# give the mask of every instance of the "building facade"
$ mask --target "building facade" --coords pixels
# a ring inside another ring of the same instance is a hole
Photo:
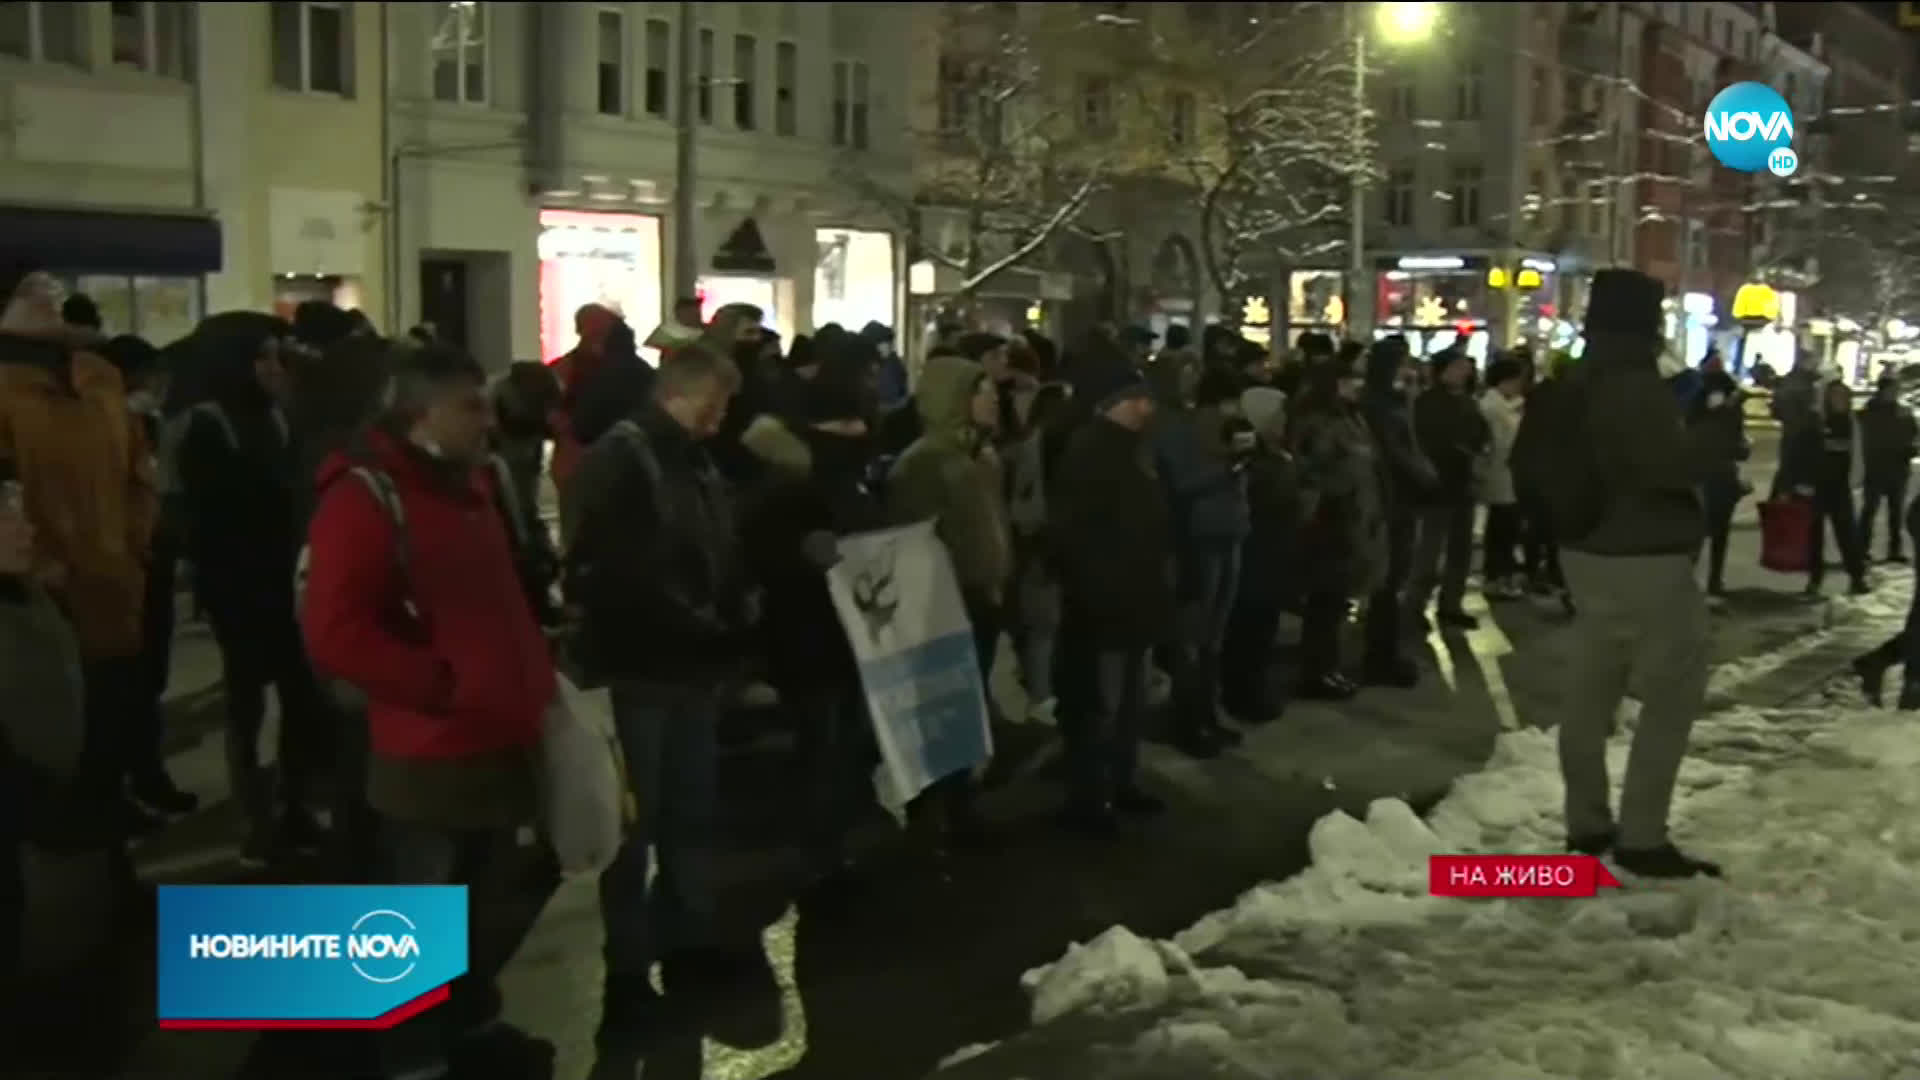
[[[884,217],[845,195],[844,170],[903,177],[907,166],[901,138],[906,58],[896,46],[905,24],[904,6],[784,3],[628,4],[432,3],[390,5],[393,94],[389,141],[399,321],[427,320],[495,367],[514,359],[551,358],[573,345],[573,312],[594,301],[620,309],[643,337],[672,310],[677,113],[682,92],[693,95],[696,177],[693,205],[699,295],[707,309],[731,301],[753,301],[768,311],[770,324],[789,336],[825,322],[895,324],[903,273],[899,234]],[[693,11],[692,70],[679,63],[680,18]]]

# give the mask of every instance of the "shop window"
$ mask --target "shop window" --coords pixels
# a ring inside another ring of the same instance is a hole
[[[816,254],[812,322],[816,328],[835,322],[853,331],[871,321],[890,326],[894,324],[895,269],[893,236],[883,231],[824,228],[816,230]]]
[[[1455,109],[1456,120],[1478,120],[1482,114],[1482,80],[1479,71],[1463,72],[1456,84]]]
[[[643,107],[647,114],[663,118],[667,116],[669,107],[671,33],[669,23],[660,19],[648,19],[645,25],[645,65],[643,96]]]
[[[1195,98],[1190,92],[1175,91],[1169,97],[1168,136],[1169,144],[1175,147],[1185,147],[1193,141],[1196,115]]]
[[[698,31],[696,42],[695,108],[697,118],[701,124],[713,124],[713,98],[715,37],[712,30],[703,28]]]
[[[1412,168],[1401,167],[1389,171],[1385,187],[1385,219],[1388,225],[1405,227],[1414,225],[1414,195],[1415,173]]]
[[[757,39],[751,35],[735,34],[733,41],[733,117],[735,130],[752,131],[757,128],[757,102],[756,98],[758,58]]]
[[[278,88],[294,91],[352,96],[350,32],[351,12],[344,3],[309,0],[297,3],[268,4],[271,24],[273,82]]]
[[[135,334],[158,346],[164,346],[188,335],[200,320],[197,284],[193,278],[127,276],[123,275],[82,275],[65,282],[70,293],[82,294],[93,300],[101,314],[103,331],[108,335]]]
[[[468,104],[484,104],[487,96],[486,33],[486,10],[473,0],[456,0],[446,4],[440,15],[431,44],[433,60],[433,95],[437,101]]]
[[[22,2],[0,3],[0,54],[40,62],[84,66],[86,61],[85,36],[83,18],[87,6],[76,3],[26,0]]]
[[[549,360],[562,356],[578,342],[573,327],[574,313],[584,304],[599,303],[621,314],[643,339],[661,320],[662,275],[660,218],[648,215],[548,209],[540,211],[538,249],[540,264],[538,287],[542,357]]]
[[[1111,80],[1103,76],[1089,76],[1082,79],[1079,88],[1079,126],[1082,133],[1090,136],[1103,137],[1112,134],[1114,129],[1113,90]]]
[[[602,115],[621,116],[626,113],[625,44],[625,13],[617,9],[601,9],[597,14],[597,49],[596,82],[597,111]]]
[[[798,71],[797,44],[783,41],[776,44],[775,63],[775,134],[782,136],[797,136],[797,93]]]
[[[1483,171],[1479,166],[1461,166],[1454,169],[1451,189],[1452,201],[1452,224],[1457,227],[1474,226],[1481,223],[1481,190]]]

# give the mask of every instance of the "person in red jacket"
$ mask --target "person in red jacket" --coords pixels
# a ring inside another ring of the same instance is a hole
[[[557,688],[548,648],[519,580],[513,547],[485,461],[493,418],[481,366],[448,346],[430,346],[400,359],[392,383],[392,409],[353,451],[328,458],[319,473],[320,501],[309,529],[309,567],[301,624],[314,668],[365,695],[370,751],[365,795],[380,821],[381,876],[394,883],[468,885],[471,935],[468,974],[455,984],[453,1001],[396,1028],[383,1047],[390,1075],[424,1075],[468,1052],[498,1056],[462,1040],[499,1016],[494,978],[518,944],[517,890],[501,869],[513,864],[517,828],[534,820],[538,745],[543,714]]]

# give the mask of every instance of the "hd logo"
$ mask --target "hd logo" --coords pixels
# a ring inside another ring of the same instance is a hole
[[[1793,147],[1794,127],[1792,114],[1784,98],[1769,86],[1753,82],[1740,82],[1724,88],[1709,104],[1703,124],[1707,146],[1718,161],[1732,170],[1751,173],[1766,170],[1781,178],[1793,175],[1800,163]]]

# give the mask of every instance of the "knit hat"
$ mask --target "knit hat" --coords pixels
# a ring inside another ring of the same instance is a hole
[[[1124,400],[1139,397],[1151,397],[1151,391],[1145,379],[1131,365],[1105,357],[1090,358],[1079,366],[1072,379],[1073,390],[1076,398],[1090,403],[1095,412],[1101,412]]]
[[[1244,390],[1240,396],[1241,413],[1256,432],[1271,438],[1282,434],[1286,421],[1287,396],[1283,391],[1270,387],[1255,387]]]
[[[1590,336],[1600,332],[1656,339],[1662,339],[1664,284],[1641,271],[1627,268],[1609,268],[1597,272],[1592,281],[1585,315],[1585,332]]]
[[[68,326],[97,331],[103,329],[103,321],[99,308],[93,299],[84,294],[76,293],[67,297],[61,308],[62,321]]]
[[[1007,339],[997,334],[983,331],[974,331],[962,335],[955,345],[962,356],[974,362],[980,362],[985,355],[993,350],[1007,345]]]

